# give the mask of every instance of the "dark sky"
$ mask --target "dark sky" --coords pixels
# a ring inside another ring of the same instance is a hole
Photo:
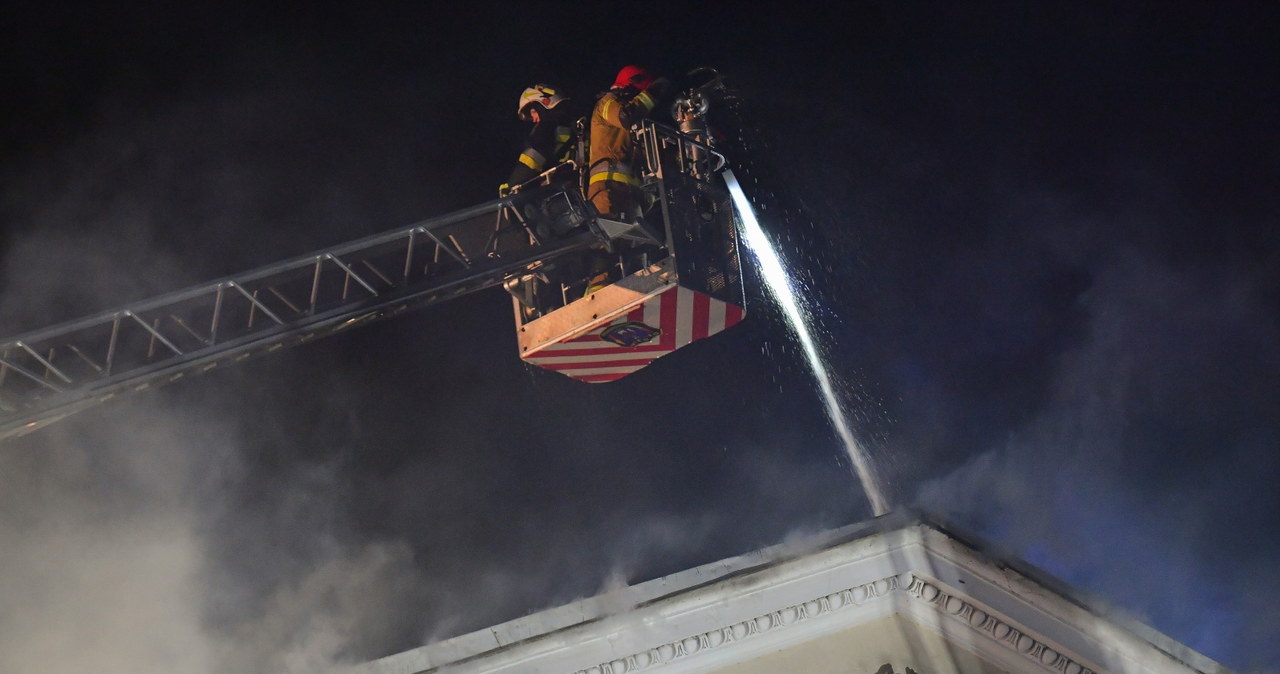
[[[1273,3],[882,3],[862,3],[843,12],[648,5],[606,17],[599,3],[564,9],[486,4],[179,6],[169,3],[13,12],[4,26],[0,162],[0,333],[9,336],[483,202],[506,177],[524,131],[514,113],[518,91],[540,79],[560,84],[585,104],[632,61],[671,75],[715,65],[741,94],[757,176],[762,220],[804,288],[857,430],[871,450],[897,505],[924,508],[1241,672],[1277,671],[1280,578],[1280,158],[1280,12]],[[0,671],[306,671],[384,655],[630,583],[871,516],[828,422],[800,351],[759,289],[752,289],[747,322],[611,385],[587,385],[524,366],[516,356],[509,299],[496,289],[98,408],[0,447]]]

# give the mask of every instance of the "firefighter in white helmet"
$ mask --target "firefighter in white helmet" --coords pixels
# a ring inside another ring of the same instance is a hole
[[[544,84],[536,84],[522,91],[518,104],[518,114],[521,119],[534,124],[509,178],[499,189],[500,196],[507,196],[513,188],[537,176],[547,169],[569,159],[573,151],[573,120],[569,111],[569,99],[556,87]]]

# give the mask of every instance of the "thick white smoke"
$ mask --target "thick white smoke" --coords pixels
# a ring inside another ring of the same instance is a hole
[[[242,594],[254,579],[219,576],[208,567],[221,540],[210,533],[210,514],[228,508],[226,500],[241,476],[233,431],[197,411],[131,402],[80,423],[69,420],[4,448],[0,461],[0,672],[96,672],[111,674],[145,671],[215,672],[220,671],[318,672],[367,657],[360,649],[394,628],[396,602],[415,597],[423,584],[407,547],[396,544],[344,545],[337,540],[283,582],[267,586],[257,609],[240,611],[237,621],[219,624],[210,620],[209,607],[222,596]],[[257,551],[245,548],[235,554],[254,555]]]
[[[337,465],[311,465],[303,486],[286,476],[270,503],[258,507],[241,501],[253,469],[245,466],[246,438],[264,431],[244,428],[235,413],[237,392],[205,390],[193,404],[167,389],[114,402],[0,446],[0,672],[44,672],[241,671],[316,672],[366,658],[403,625],[388,625],[402,616],[387,608],[399,599],[420,600],[424,584],[406,544],[344,537],[338,508],[325,495],[338,490]],[[238,152],[258,151],[255,133],[277,138],[281,132],[259,122],[308,98],[251,93],[166,101],[149,109],[134,101],[105,101],[97,111],[97,123],[28,159],[30,164],[3,167],[11,179],[2,195],[10,246],[0,254],[0,333],[7,337],[159,294],[227,272],[228,251],[239,250],[245,266],[299,252],[287,228],[254,232],[271,200],[276,173],[238,160]],[[314,530],[291,530],[288,536],[311,541],[294,558],[273,565],[267,558],[279,552],[252,547],[255,541],[281,537],[280,516],[315,524]],[[237,557],[269,572],[229,574],[227,560]],[[343,205],[333,200],[326,206],[341,219]]]
[[[1274,453],[1262,450],[1269,432],[1258,424],[1269,401],[1241,399],[1235,409],[1225,409],[1220,400],[1259,374],[1249,357],[1280,338],[1280,332],[1248,285],[1232,277],[1208,277],[1128,252],[1097,272],[1093,286],[1083,298],[1089,317],[1087,338],[1057,361],[1050,402],[1037,417],[1009,434],[1005,442],[969,459],[951,473],[921,485],[916,502],[936,512],[947,513],[1082,590],[1106,597],[1167,633],[1193,635],[1188,644],[1209,654],[1226,648],[1230,639],[1249,640],[1280,623],[1280,613],[1251,599],[1280,590],[1272,575],[1261,570],[1249,550],[1235,548],[1221,528],[1223,522],[1247,522],[1257,515],[1248,498],[1222,501],[1230,482],[1248,483],[1256,471],[1275,471]]]

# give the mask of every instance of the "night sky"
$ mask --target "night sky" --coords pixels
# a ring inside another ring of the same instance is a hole
[[[561,85],[584,107],[629,62],[678,78],[696,66],[716,66],[740,95],[742,116],[763,223],[803,287],[854,425],[874,456],[896,506],[919,508],[1063,579],[1107,610],[1139,619],[1240,672],[1280,671],[1280,295],[1280,9],[1271,2],[1133,2],[1118,3],[860,3],[844,13],[639,4],[607,17],[607,5],[491,4],[180,6],[169,3],[9,11],[0,43],[0,334],[11,336],[490,200],[509,172],[525,130],[515,113],[519,90],[539,80]],[[517,358],[509,298],[498,288],[103,406],[0,446],[0,672],[314,671],[397,652],[596,593],[872,516],[780,313],[753,284],[745,323],[610,385],[588,385],[526,366]]]

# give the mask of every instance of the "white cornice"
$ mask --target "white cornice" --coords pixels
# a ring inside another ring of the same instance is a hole
[[[574,674],[626,674],[643,671],[726,647],[830,616],[843,609],[861,605],[899,590],[902,581],[898,575],[882,579],[823,595],[725,626],[661,644],[651,648],[574,672]]]
[[[731,648],[737,644],[814,621],[828,618],[841,611],[887,597],[892,593],[902,593],[929,606],[939,614],[982,635],[989,640],[1023,657],[1025,663],[1045,671],[1063,674],[1100,674],[1055,649],[1040,638],[1035,637],[956,594],[943,591],[935,579],[927,579],[912,573],[904,573],[825,594],[741,621],[657,645],[644,650],[578,670],[572,674],[629,674],[656,669],[664,665],[708,654],[714,649]]]
[[[821,543],[779,546],[690,570],[536,614],[485,630],[379,660],[357,670],[365,674],[471,673],[622,674],[657,671],[685,673],[710,671],[792,648],[799,654],[810,643],[893,615],[941,638],[942,642],[1007,671],[1067,674],[1104,674],[1227,673],[1227,669],[1183,647],[1180,651],[1124,628],[1053,586],[1016,570],[925,522],[892,523],[880,520],[873,526],[825,533]]]
[[[944,591],[934,582],[914,575],[905,591],[916,599],[930,605],[939,613],[958,624],[966,626],[1011,651],[1022,655],[1027,663],[1038,666],[1046,671],[1067,674],[1101,674],[1079,663],[1025,630],[1010,625],[1007,619],[998,618],[989,608],[979,608],[969,599]]]

